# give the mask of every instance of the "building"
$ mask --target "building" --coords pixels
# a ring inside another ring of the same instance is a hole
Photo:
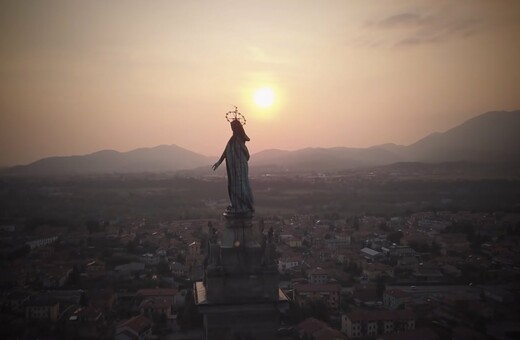
[[[59,302],[55,299],[44,296],[40,296],[29,300],[26,305],[25,310],[25,316],[27,320],[38,320],[57,321],[59,314]]]
[[[378,257],[380,254],[379,252],[374,250],[370,248],[362,248],[360,252],[366,259],[370,259],[372,260]]]
[[[346,333],[349,338],[373,337],[384,334],[388,334],[407,331],[410,330],[415,329],[415,316],[411,310],[396,310],[392,311],[382,310],[359,310],[342,315],[342,332]]]
[[[68,333],[68,338],[77,338],[81,339],[88,338],[86,339],[100,338],[106,329],[106,323],[103,312],[100,309],[92,307],[77,307],[66,322]]]
[[[388,309],[392,310],[397,309],[403,306],[410,300],[410,296],[401,290],[399,289],[387,289],[383,294],[383,305]]]
[[[141,261],[146,264],[151,265],[155,265],[159,264],[161,258],[155,254],[151,253],[146,253],[141,255]]]
[[[300,304],[304,304],[312,300],[320,300],[324,302],[330,310],[335,311],[339,310],[340,304],[340,297],[341,287],[338,283],[318,284],[314,284],[298,284],[294,286],[293,294],[293,298],[296,302]]]
[[[328,283],[329,281],[329,276],[327,272],[323,269],[319,267],[317,267],[317,268],[309,270],[307,272],[308,281],[313,284],[321,284]]]
[[[330,327],[326,323],[322,321],[311,317],[306,319],[299,324],[296,329],[300,338],[309,337],[316,340],[346,340],[347,338],[344,334]]]
[[[151,339],[152,335],[152,322],[148,318],[143,315],[139,315],[123,321],[116,328],[115,336],[115,340],[146,340]]]
[[[111,311],[116,301],[117,297],[112,289],[94,289],[87,292],[87,299],[91,307],[97,308],[105,312]]]
[[[143,263],[136,262],[133,262],[125,264],[115,266],[114,270],[119,273],[123,275],[126,274],[132,274],[143,273],[145,269],[145,264]]]
[[[153,288],[149,289],[141,289],[137,291],[136,296],[136,301],[140,304],[143,300],[153,298],[170,299],[173,301],[178,292],[178,290],[174,288]]]
[[[417,256],[416,251],[412,248],[408,246],[393,246],[389,248],[389,255],[391,258],[398,259],[404,257],[415,257]]]
[[[31,293],[26,291],[20,290],[16,290],[8,293],[4,301],[4,305],[9,312],[16,315],[25,315],[25,306],[31,297]]]
[[[174,298],[164,298],[157,297],[153,298],[149,298],[145,299],[140,303],[139,308],[140,313],[144,315],[150,319],[155,321],[163,319],[165,321],[171,322],[173,318],[172,315],[172,309],[174,302]]]
[[[106,267],[104,262],[100,260],[93,260],[88,262],[86,266],[86,270],[87,276],[92,277],[96,277],[104,275]]]
[[[280,258],[278,261],[278,270],[280,273],[284,273],[294,268],[297,268],[300,264],[300,259],[295,257],[286,257],[284,258]]]
[[[429,328],[419,328],[411,330],[397,333],[389,334],[382,335],[377,338],[377,340],[419,340],[417,339],[424,340],[440,340],[439,336]]]
[[[466,235],[461,233],[448,233],[444,234],[441,234],[436,237],[436,241],[440,246],[440,252],[442,255],[453,254],[457,255],[458,254],[465,254],[470,248],[470,243],[468,240]]]
[[[200,243],[196,241],[195,241],[190,244],[189,243],[188,250],[188,254],[192,255],[196,255],[200,254]]]
[[[53,237],[48,237],[34,240],[26,242],[27,246],[28,244],[30,248],[33,249],[45,246],[53,243],[57,241],[58,240],[58,236],[51,236]]]
[[[324,240],[325,246],[331,250],[340,250],[345,249],[349,247],[351,243],[351,239],[349,235],[339,236],[337,235],[333,238],[332,238]]]
[[[361,284],[353,287],[353,291],[352,293],[354,301],[357,305],[364,305],[368,306],[372,305],[372,306],[377,304],[379,300],[377,286],[374,284]]]

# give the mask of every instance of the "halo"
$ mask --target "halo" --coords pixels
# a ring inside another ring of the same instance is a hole
[[[246,125],[246,119],[244,115],[242,113],[238,112],[238,107],[234,105],[235,109],[236,110],[230,111],[229,110],[226,114],[226,120],[229,122],[233,122],[231,121],[237,120],[241,123],[242,127],[244,125]]]

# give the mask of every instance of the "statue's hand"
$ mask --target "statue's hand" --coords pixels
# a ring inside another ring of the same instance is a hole
[[[213,171],[215,171],[219,166],[218,162],[216,163],[212,166]]]

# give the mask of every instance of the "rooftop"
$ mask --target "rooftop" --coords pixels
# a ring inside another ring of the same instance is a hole
[[[119,328],[127,327],[139,334],[146,330],[147,329],[152,325],[151,321],[143,315],[140,315],[133,317],[120,323],[118,327]]]
[[[359,321],[359,322],[376,321],[384,321],[407,320],[411,320],[415,319],[414,313],[410,310],[396,310],[392,311],[384,310],[376,310],[372,311],[364,310],[360,310],[345,314],[347,318],[354,322]]]

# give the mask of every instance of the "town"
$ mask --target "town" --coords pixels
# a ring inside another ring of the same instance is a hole
[[[253,229],[258,240],[272,229],[281,289],[289,301],[289,308],[280,312],[279,339],[456,339],[513,338],[519,334],[518,321],[519,266],[520,214],[513,211],[496,212],[469,210],[420,210],[402,212],[399,201],[396,215],[339,211],[331,214],[330,207],[337,209],[333,202],[321,202],[304,190],[306,185],[326,187],[331,183],[349,183],[348,176],[320,176],[301,176],[300,185],[303,191],[296,193],[290,188],[283,189],[286,195],[302,194],[304,198],[293,203],[307,204],[299,211],[287,209],[277,213],[267,207],[254,218]],[[140,218],[130,208],[127,215],[110,219],[85,218],[76,224],[57,218],[14,218],[16,211],[5,211],[0,231],[2,248],[2,338],[34,338],[44,336],[60,339],[202,339],[202,319],[194,303],[193,283],[203,280],[210,229],[222,232],[224,220],[217,213],[205,212],[201,218],[192,218],[193,212],[181,217]],[[279,177],[263,176],[256,179],[259,201],[269,202],[272,193],[280,200]],[[78,198],[63,191],[70,184],[45,187],[45,196],[70,201]],[[5,180],[2,198],[20,200],[19,194],[28,188]],[[211,199],[193,203],[218,211],[226,201],[208,193]],[[130,196],[137,191],[152,201],[158,199],[149,187],[145,192],[131,185]],[[445,191],[442,200],[452,207],[454,202]],[[91,195],[103,202],[109,201],[99,192]],[[210,187],[218,178],[199,180]],[[189,179],[190,187],[200,185]],[[373,182],[374,174],[365,174]],[[52,204],[42,200],[40,205]]]

